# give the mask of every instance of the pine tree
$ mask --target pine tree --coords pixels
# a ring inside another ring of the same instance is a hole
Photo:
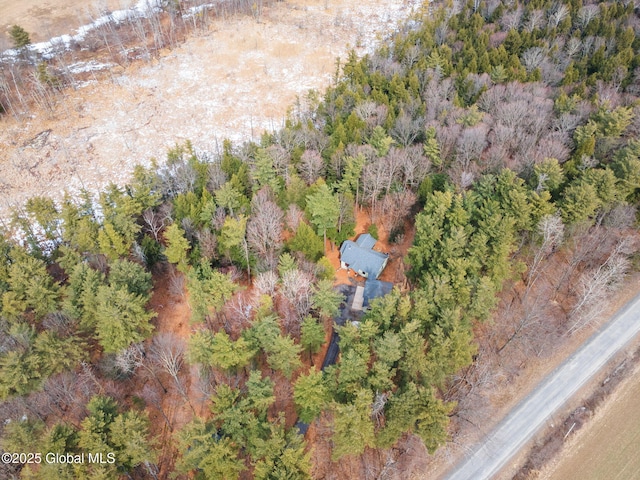
[[[308,374],[299,376],[294,385],[294,392],[293,397],[299,417],[302,422],[309,423],[319,416],[320,413],[331,399],[329,390],[324,380],[322,371],[314,369],[309,370]]]
[[[325,183],[321,183],[315,193],[311,194],[306,197],[307,209],[310,215],[311,221],[323,235],[324,243],[326,246],[327,234],[327,230],[337,225],[340,214],[340,207],[338,199],[331,191]]]
[[[293,252],[296,251],[302,252],[306,258],[312,261],[316,261],[323,256],[324,248],[322,238],[318,236],[308,224],[301,222],[295,234],[287,243],[288,249]]]
[[[306,316],[301,325],[301,334],[300,343],[304,350],[310,353],[317,353],[325,341],[325,333],[323,325],[311,316]]]
[[[256,351],[250,349],[248,344],[242,337],[235,341],[231,340],[224,330],[221,330],[214,335],[211,347],[210,364],[225,371],[235,371],[248,365]]]
[[[237,289],[236,284],[232,281],[230,277],[216,270],[212,269],[208,262],[204,261],[197,266],[189,270],[187,277],[187,288],[189,292],[189,303],[192,310],[192,322],[197,323],[204,321],[211,309],[218,310],[222,308],[226,302],[230,299]]]
[[[17,25],[13,25],[9,30],[9,34],[13,42],[16,49],[21,49],[31,44],[30,36],[27,31],[23,28]]]
[[[73,270],[69,278],[66,288],[66,295],[63,305],[64,311],[76,319],[81,320],[81,325],[85,328],[93,328],[95,325],[95,314],[97,310],[97,297],[98,287],[105,285],[105,276],[100,272],[94,270],[84,263],[79,263]]]
[[[227,182],[219,189],[215,193],[215,200],[218,205],[228,210],[233,217],[243,204],[243,195],[233,186],[231,182]]]
[[[336,291],[331,280],[322,280],[316,285],[312,300],[313,307],[317,309],[323,317],[331,318],[336,317],[339,312],[339,306],[345,299],[344,295]]]
[[[294,342],[292,338],[288,336],[287,337],[277,336],[274,340],[272,344],[268,346],[267,355],[267,360],[268,364],[272,369],[280,371],[287,379],[290,379],[294,371],[302,365],[299,356],[302,347]]]
[[[354,404],[337,404],[334,408],[333,434],[332,438],[334,445],[332,455],[332,460],[335,461],[346,455],[359,455],[363,453],[366,447],[373,447],[375,443],[374,425],[371,419],[371,409],[373,401],[372,394],[369,390],[360,389],[356,392]]]
[[[255,453],[251,457],[260,459],[255,461],[254,476],[255,480],[273,480],[277,479],[310,480],[311,476],[310,452],[305,452],[305,444],[302,437],[293,430],[286,431],[282,417],[279,422],[271,424],[267,439],[256,439]]]
[[[129,411],[118,415],[110,426],[110,443],[114,448],[116,455],[116,460],[119,465],[127,471],[129,471],[139,465],[147,463],[153,463],[157,460],[157,456],[147,439],[149,435],[149,420],[144,413]]]
[[[139,295],[146,298],[149,294],[152,285],[151,278],[151,274],[138,264],[127,260],[117,260],[110,265],[108,278],[110,286],[126,288],[132,295]]]
[[[188,240],[184,237],[184,232],[176,223],[172,224],[166,229],[164,234],[167,245],[164,253],[168,261],[177,265],[180,271],[185,271],[187,267],[187,253],[190,246]]]
[[[185,474],[196,471],[201,471],[205,478],[216,478],[232,480],[239,478],[240,473],[246,469],[242,460],[238,458],[239,448],[228,438],[222,438],[212,422],[207,422],[200,417],[196,417],[181,430],[177,433],[178,447],[183,454],[176,464],[176,471]]]
[[[225,256],[232,261],[248,268],[250,264],[248,245],[246,238],[247,217],[241,214],[238,218],[226,217],[224,224],[218,237],[218,247],[220,254]]]
[[[97,338],[106,353],[115,353],[127,348],[130,344],[140,342],[149,336],[154,329],[150,321],[157,313],[147,311],[145,307],[146,299],[140,296],[132,294],[124,288],[108,286],[98,287],[97,296],[97,303],[95,317],[95,329]]]
[[[87,464],[90,478],[109,478],[117,476],[117,472],[129,472],[140,464],[152,463],[158,457],[148,440],[149,434],[149,421],[146,414],[132,411],[118,413],[118,406],[112,398],[104,396],[94,396],[87,405],[88,415],[81,423],[82,428],[79,434],[79,444],[84,452],[101,453],[104,460],[103,464]],[[115,455],[115,463],[108,463],[109,455]]]

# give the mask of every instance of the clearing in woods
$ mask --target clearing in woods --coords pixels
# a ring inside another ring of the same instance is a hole
[[[600,412],[591,420],[592,425],[588,425],[584,432],[578,433],[571,445],[566,449],[567,453],[546,478],[550,480],[640,480],[640,456],[637,449],[640,444],[640,409],[637,402],[640,397],[640,370],[636,370],[635,374],[623,385],[620,391],[611,398]]]
[[[272,131],[281,127],[289,109],[311,89],[322,90],[333,81],[337,57],[341,57],[343,65],[351,45],[360,56],[373,51],[378,37],[387,35],[420,4],[419,0],[287,0],[265,8],[260,21],[241,16],[213,21],[208,30],[193,36],[173,50],[163,50],[149,63],[138,61],[128,65],[116,65],[111,57],[94,59],[103,69],[112,68],[97,75],[82,58],[74,68],[84,71],[75,90],[67,89],[57,97],[57,104],[48,112],[32,111],[18,118],[3,116],[0,121],[0,218],[13,205],[22,203],[35,193],[59,199],[65,190],[75,194],[81,187],[96,192],[111,182],[125,184],[135,163],[148,163],[152,157],[163,159],[168,148],[190,139],[198,150],[218,152],[223,139],[230,138],[238,144],[250,139],[258,140],[264,130]],[[0,0],[1,23],[11,18],[5,11],[7,0]],[[8,36],[0,34],[3,42],[8,43]]]
[[[96,16],[98,12],[109,10],[125,9],[134,4],[137,0],[98,0],[94,1],[76,0],[0,0],[0,32],[4,32],[14,24],[20,25],[28,31],[33,42],[45,41],[52,37],[67,34],[84,24],[89,23],[90,16]],[[0,42],[0,48],[4,49],[9,46],[2,43],[4,41],[9,42],[5,36]]]

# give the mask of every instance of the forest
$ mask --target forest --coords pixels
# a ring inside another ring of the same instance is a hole
[[[44,479],[179,478],[226,479],[396,478],[410,472],[395,461],[408,443],[419,441],[427,456],[459,437],[465,423],[479,422],[501,359],[545,356],[564,337],[596,322],[612,292],[638,264],[637,206],[640,194],[640,21],[633,2],[530,1],[471,1],[455,5],[426,3],[423,11],[403,24],[373,55],[338,62],[334,84],[324,93],[312,92],[292,108],[285,127],[239,146],[226,141],[218,152],[201,152],[188,142],[178,144],[149,167],[136,166],[130,184],[57,200],[35,196],[3,222],[0,244],[0,446],[4,452],[113,453],[114,463],[17,463],[0,465],[2,478]],[[359,213],[369,218],[368,230],[396,247],[413,237],[409,250],[399,254],[403,272],[391,293],[376,300],[357,321],[338,325],[333,321],[347,305],[336,283],[335,249],[354,236]],[[339,337],[340,355],[336,364],[320,369],[333,330]],[[304,436],[299,423],[311,425]]]

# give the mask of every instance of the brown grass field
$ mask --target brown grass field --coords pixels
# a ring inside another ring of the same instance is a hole
[[[89,18],[107,9],[113,10],[126,8],[134,4],[136,0],[97,0],[93,1],[73,0],[0,0],[0,30],[3,34],[10,26],[17,24],[26,29],[34,42],[44,41],[54,36],[66,34],[84,24],[89,23]],[[2,41],[9,41],[5,36]],[[0,43],[0,47],[8,46]]]
[[[408,16],[420,2],[416,0],[286,0],[265,9],[259,23],[251,17],[240,16],[212,22],[208,30],[193,36],[173,50],[164,49],[150,62],[137,61],[126,65],[115,65],[112,58],[97,58],[107,67],[96,75],[87,71],[76,89],[68,89],[58,95],[50,111],[27,110],[17,118],[7,115],[0,118],[0,218],[13,205],[20,204],[35,193],[59,199],[65,190],[75,194],[80,188],[98,191],[111,181],[124,184],[136,163],[148,163],[152,157],[163,159],[168,148],[190,139],[198,150],[217,152],[223,139],[228,138],[238,143],[251,139],[258,140],[263,131],[273,131],[280,127],[297,98],[304,99],[310,89],[321,91],[331,83],[336,70],[336,58],[341,57],[343,62],[352,46],[360,56],[372,51],[377,39],[394,30],[397,21]],[[0,0],[0,26],[18,23],[31,33],[33,41],[39,41],[27,21],[49,3],[42,0]],[[69,33],[86,23],[81,12],[88,7],[77,0],[60,0],[51,12],[56,17],[67,7],[72,10],[66,18]],[[0,46],[10,44],[8,34],[0,35]],[[43,16],[41,32],[48,20]],[[72,61],[85,62],[87,58],[79,58]]]
[[[565,452],[544,478],[551,480],[633,480],[640,479],[640,402],[640,369],[636,369],[635,374],[630,377],[587,425],[565,448]]]

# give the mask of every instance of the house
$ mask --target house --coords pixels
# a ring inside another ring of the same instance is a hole
[[[373,250],[377,240],[369,234],[361,234],[356,241],[347,240],[341,245],[340,252],[341,268],[350,269],[363,277],[371,279],[377,279],[385,267],[388,261],[388,255]]]
[[[372,279],[367,279],[364,284],[356,286],[353,301],[351,306],[351,310],[356,311],[362,311],[367,309],[370,305],[372,300],[383,296],[391,292],[393,288],[393,283]]]

